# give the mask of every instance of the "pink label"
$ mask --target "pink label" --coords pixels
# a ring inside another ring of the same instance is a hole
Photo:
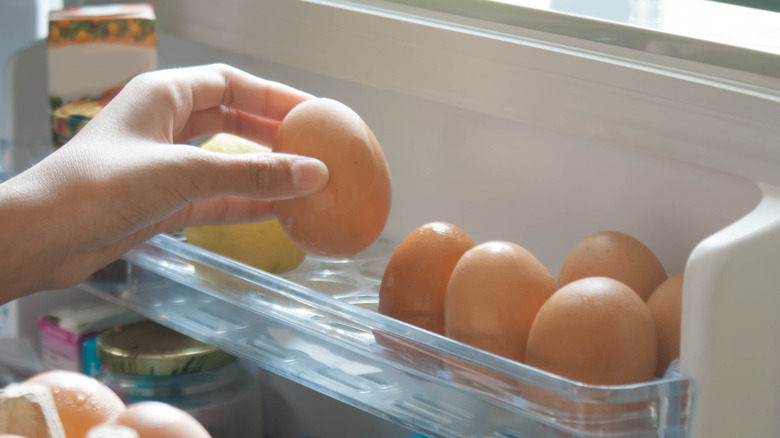
[[[44,365],[48,368],[54,368],[78,371],[79,367],[79,339],[77,335],[61,328],[56,324],[50,320],[43,318],[39,320],[39,327],[41,347],[41,354]]]
[[[59,340],[60,342],[73,345],[77,340],[77,335],[61,328],[55,323],[47,319],[43,318],[39,321],[39,328],[40,332],[54,341]]]

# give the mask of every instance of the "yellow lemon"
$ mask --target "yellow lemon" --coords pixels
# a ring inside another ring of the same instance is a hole
[[[200,146],[202,149],[219,152],[230,153],[270,152],[271,152],[271,148],[259,144],[241,137],[226,133],[219,133],[209,139]]]
[[[276,218],[265,222],[247,224],[204,226],[183,228],[184,233],[189,243],[254,267],[273,273],[285,272],[297,268],[307,255],[287,235]],[[215,135],[200,147],[212,151],[228,153],[265,152],[270,153],[271,149],[245,139],[225,133]]]

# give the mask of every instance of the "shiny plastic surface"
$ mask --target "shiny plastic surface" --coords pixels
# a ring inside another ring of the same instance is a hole
[[[271,275],[193,246],[174,237],[161,234],[124,256],[131,268],[127,282],[93,282],[87,286],[103,298],[129,306],[163,324],[253,362],[265,368],[356,407],[429,436],[464,437],[578,437],[613,436],[630,437],[687,436],[693,400],[693,383],[672,370],[665,378],[641,384],[615,387],[598,387],[575,383],[470,347],[376,313],[375,308],[381,276],[394,245],[381,240],[354,260],[332,261],[308,258],[301,267],[283,277]]]

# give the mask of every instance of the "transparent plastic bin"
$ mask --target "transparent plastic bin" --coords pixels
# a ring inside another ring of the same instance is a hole
[[[91,283],[84,286],[97,295],[132,308],[161,323],[362,410],[430,436],[455,437],[686,437],[695,394],[692,381],[677,372],[674,364],[664,378],[640,384],[619,386],[593,386],[573,382],[468,346],[384,316],[375,312],[381,275],[395,245],[382,239],[366,252],[352,260],[330,261],[308,257],[300,268],[278,277],[201,249],[171,235],[158,235],[124,256],[131,268],[127,283]]]

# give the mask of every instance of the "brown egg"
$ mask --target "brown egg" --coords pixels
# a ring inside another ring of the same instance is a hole
[[[613,231],[603,231],[588,236],[577,244],[566,257],[558,276],[558,283],[559,287],[583,278],[595,276],[603,276],[615,279],[627,285],[642,297],[646,302],[650,294],[668,277],[661,263],[649,248],[636,238],[624,233]]]
[[[386,267],[380,287],[378,312],[383,314],[443,335],[445,331],[444,316],[444,305],[447,286],[454,267],[463,254],[476,244],[463,230],[452,224],[441,222],[433,222],[419,227],[406,236],[393,253]]]
[[[511,242],[493,241],[476,245],[465,253],[455,266],[448,285],[445,306],[446,335],[464,343],[518,361],[524,361],[528,333],[537,311],[556,288],[555,280],[546,268],[525,248]]]
[[[33,438],[44,437],[63,438],[65,435],[52,393],[48,386],[26,382],[22,383],[12,383],[0,388],[0,437],[10,437],[23,436]]]
[[[329,181],[324,189],[316,193],[303,197],[273,201],[273,205],[280,222],[292,239],[308,253],[329,258],[347,258],[363,251],[373,243],[384,229],[391,206],[391,177],[383,151],[373,133],[360,117],[349,107],[334,100],[321,98],[306,101],[293,108],[283,120],[276,136],[273,151],[307,156],[319,159],[328,167]]]
[[[165,403],[156,401],[148,401],[134,403],[128,406],[126,410],[115,419],[114,423],[131,428],[138,433],[139,438],[211,438],[207,431],[192,415],[181,409]]]
[[[684,276],[682,272],[671,277],[661,284],[651,295],[646,303],[653,317],[657,332],[659,351],[656,372],[656,376],[660,377],[664,375],[672,361],[680,356],[681,319],[682,313],[682,293]]]
[[[104,423],[91,429],[85,438],[140,438],[138,433],[134,429],[121,425],[109,423]]]
[[[113,420],[117,416],[125,410],[125,405],[117,395],[107,386],[95,378],[76,372],[61,370],[54,370],[41,373],[30,378],[25,382],[41,384],[50,388],[66,437],[84,437],[90,429],[99,424]]]
[[[657,358],[657,343],[654,323],[647,305],[631,288],[616,280],[605,277],[590,277],[572,282],[562,287],[551,296],[539,311],[529,333],[525,363],[575,381],[600,385],[616,385],[650,381],[654,376]]]

